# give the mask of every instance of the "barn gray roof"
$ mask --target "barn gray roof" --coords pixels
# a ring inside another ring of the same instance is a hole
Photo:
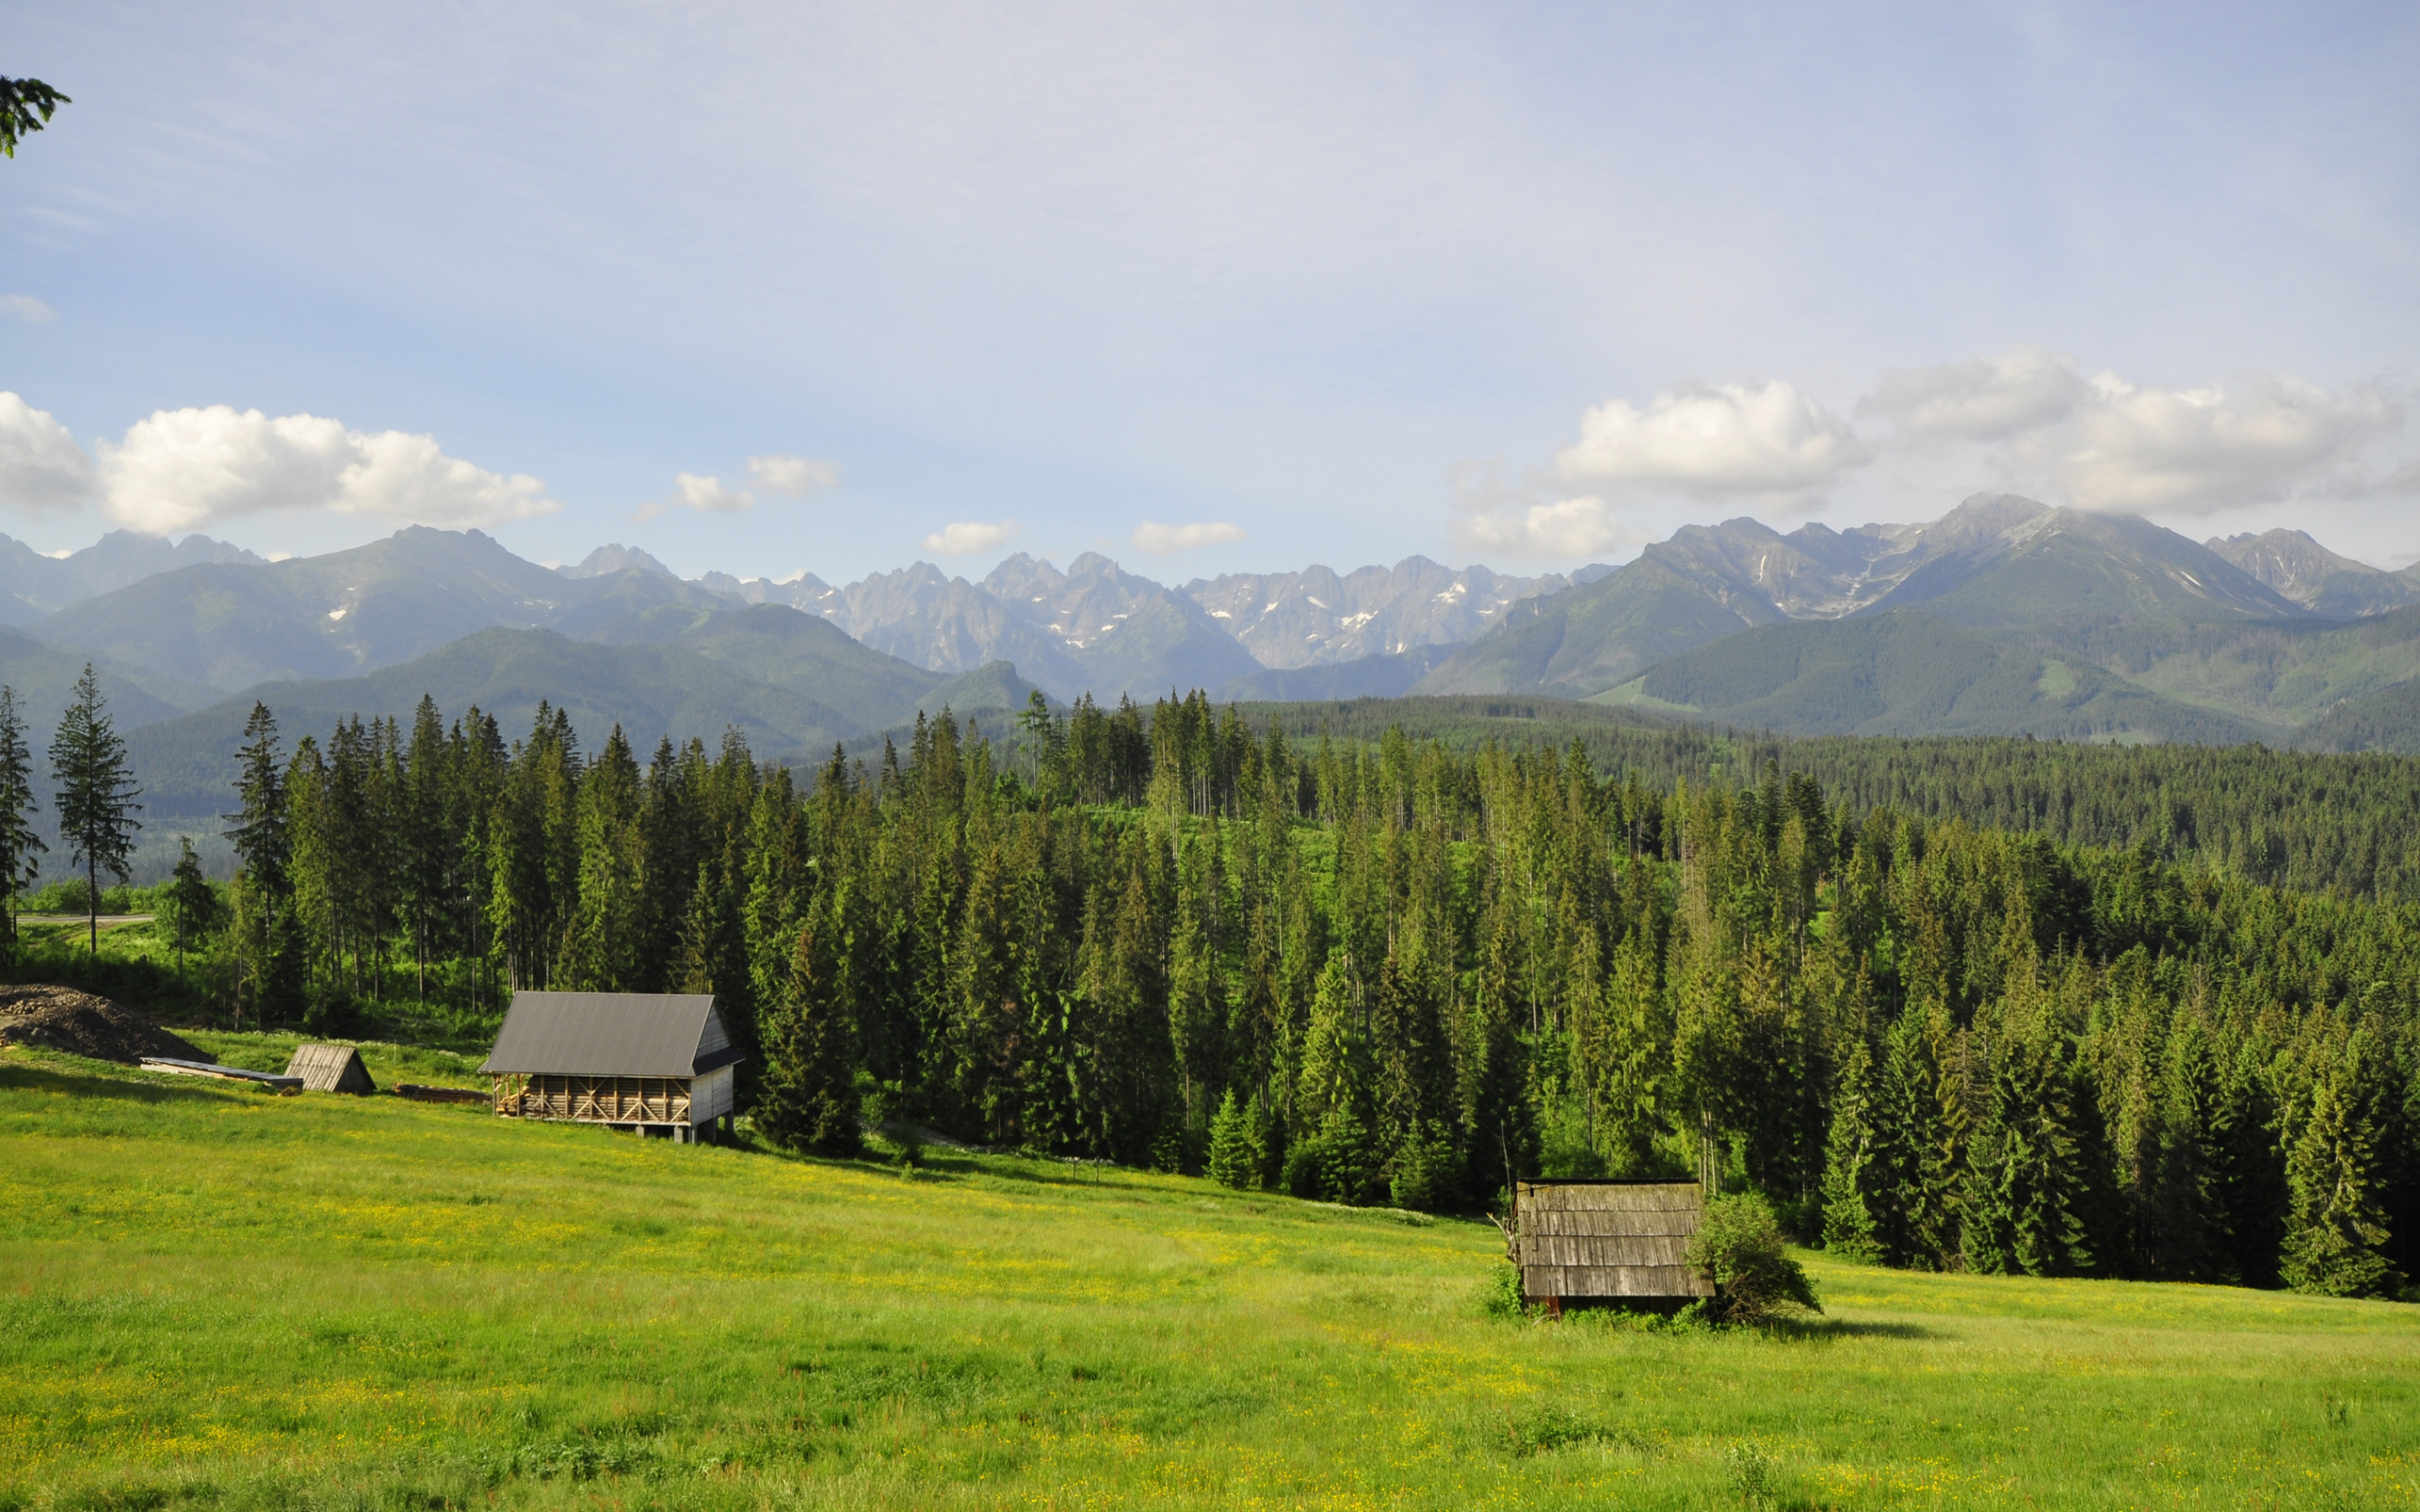
[[[667,994],[521,991],[514,994],[497,1041],[482,1071],[496,1074],[653,1076],[695,1076],[745,1058],[728,1039],[710,994]]]

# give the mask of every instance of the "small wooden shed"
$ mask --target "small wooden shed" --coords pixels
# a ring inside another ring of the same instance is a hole
[[[481,1069],[493,1078],[493,1108],[497,1115],[592,1123],[689,1143],[729,1130],[734,1110],[735,1067],[743,1057],[726,1034],[712,995],[525,991],[514,994],[493,1051]]]
[[[336,1044],[306,1043],[297,1047],[285,1074],[301,1078],[305,1090],[357,1094],[374,1093],[377,1089],[354,1047]]]
[[[1568,1180],[1518,1182],[1512,1241],[1525,1300],[1555,1310],[1573,1305],[1616,1305],[1670,1311],[1715,1293],[1710,1280],[1685,1263],[1684,1254],[1703,1212],[1703,1188],[1697,1180]]]

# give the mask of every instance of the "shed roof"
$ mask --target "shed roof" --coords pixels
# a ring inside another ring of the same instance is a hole
[[[285,1074],[302,1078],[306,1090],[355,1093],[372,1093],[376,1088],[354,1046],[337,1044],[307,1043],[297,1046]]]
[[[495,1045],[482,1071],[494,1074],[657,1076],[692,1077],[745,1058],[728,1039],[710,994],[666,994],[524,991],[515,993]]]

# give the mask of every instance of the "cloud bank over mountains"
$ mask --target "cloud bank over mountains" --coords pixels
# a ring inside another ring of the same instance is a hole
[[[305,414],[273,417],[223,404],[156,412],[130,427],[120,442],[100,441],[89,455],[60,421],[11,392],[0,392],[0,501],[35,512],[76,509],[95,502],[116,524],[162,536],[199,528],[233,518],[279,510],[308,510],[450,527],[491,525],[560,509],[539,480],[525,474],[500,474],[444,453],[434,437],[393,430],[372,433],[351,430],[337,420]]]
[[[2420,490],[2420,465],[2393,450],[2375,467],[2371,455],[2404,430],[2403,394],[2377,379],[2325,387],[2288,373],[2251,371],[2187,388],[2135,382],[2041,346],[2016,346],[1993,356],[1885,370],[1842,412],[1791,381],[1674,382],[1640,403],[1617,396],[1585,409],[1573,440],[1512,478],[1502,460],[1456,464],[1443,535],[1454,550],[1505,558],[1571,562],[1627,555],[1664,534],[1674,509],[1729,508],[1769,519],[1844,514],[1865,507],[1858,490],[1878,470],[1933,470],[1964,489],[1984,481],[2089,510],[2198,519],[2286,501],[2379,498]],[[114,523],[159,535],[197,530],[246,516],[302,512],[453,528],[490,527],[554,513],[563,507],[535,476],[494,472],[446,453],[433,435],[363,431],[312,413],[275,416],[224,404],[157,411],[87,451],[59,420],[12,392],[0,391],[0,506],[35,517],[96,506]],[[742,488],[715,473],[679,472],[670,493],[640,506],[634,517],[744,515],[768,496],[804,500],[840,488],[839,464],[804,455],[751,454]],[[1167,524],[1145,520],[1129,537],[1136,550],[1165,556],[1237,544],[1251,533],[1226,519]],[[999,552],[1022,532],[1015,519],[948,522],[915,539],[925,552],[954,558]]]
[[[1633,548],[1653,534],[1638,517],[1659,503],[1737,503],[1764,517],[1814,513],[1832,504],[1863,469],[1914,458],[2009,480],[2088,511],[2204,516],[2305,496],[2345,498],[2396,491],[2410,464],[2379,479],[2362,468],[2369,449],[2400,432],[2406,413],[2399,396],[2382,382],[2351,382],[2331,390],[2290,374],[2253,371],[2187,389],[2135,383],[2109,371],[2087,375],[2071,355],[2022,345],[1994,356],[1885,371],[1844,418],[1789,382],[1676,383],[1642,405],[1616,397],[1583,413],[1578,439],[1508,487],[1498,467],[1464,465],[1447,534],[1458,548],[1558,560]]]

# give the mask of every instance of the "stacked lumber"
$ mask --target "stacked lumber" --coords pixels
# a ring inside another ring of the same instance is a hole
[[[206,1062],[164,1057],[144,1056],[139,1058],[139,1064],[146,1069],[182,1074],[248,1082],[279,1091],[301,1091],[304,1084],[302,1077],[265,1073]]]

